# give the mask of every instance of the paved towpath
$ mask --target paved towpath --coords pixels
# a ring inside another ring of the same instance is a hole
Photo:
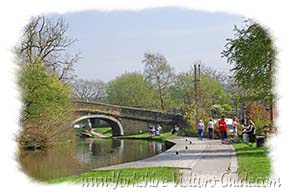
[[[185,180],[184,178],[192,175],[205,176],[213,176],[219,179],[224,173],[228,173],[233,174],[236,178],[237,164],[237,160],[233,145],[221,144],[220,140],[210,140],[204,139],[201,141],[199,141],[195,138],[186,138],[180,137],[176,139],[168,140],[176,144],[168,150],[153,157],[142,160],[125,163],[117,165],[110,166],[97,169],[98,170],[108,169],[129,168],[154,167],[176,167],[181,168],[180,173],[181,171],[184,182]],[[178,155],[175,153],[178,152]]]

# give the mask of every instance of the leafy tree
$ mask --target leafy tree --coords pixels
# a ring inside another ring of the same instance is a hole
[[[248,107],[247,112],[247,117],[248,119],[252,119],[254,121],[256,128],[256,133],[259,134],[263,135],[265,131],[265,127],[269,128],[271,126],[271,122],[269,112],[267,111],[266,110],[264,105],[256,102],[252,102]],[[269,131],[268,131],[266,132],[271,132]]]
[[[57,75],[52,75],[47,70],[44,65],[35,63],[23,65],[19,74],[19,85],[22,91],[23,109],[21,121],[23,127],[19,137],[20,145],[25,148],[35,149],[36,148],[46,148],[46,147],[54,144],[60,140],[65,140],[71,137],[70,135],[71,129],[65,127],[69,121],[71,109],[71,105],[68,96],[71,88],[59,80]]]
[[[220,83],[220,82],[215,79],[203,74],[201,75],[200,90],[200,94],[201,104],[204,108],[208,109],[214,104],[222,104],[227,101],[225,101],[225,94],[223,86]]]
[[[33,64],[34,63],[41,63],[46,66],[49,71],[57,74],[59,80],[66,80],[72,78],[72,73],[74,69],[74,64],[79,60],[79,54],[71,55],[67,50],[76,40],[71,38],[66,35],[68,28],[68,26],[61,17],[55,21],[44,16],[38,16],[36,17],[32,17],[29,23],[25,27],[19,45],[15,49],[18,58],[18,62],[21,66],[27,63]]]
[[[152,109],[151,108],[156,105],[154,101],[155,97],[155,93],[150,84],[146,81],[145,80],[142,74],[136,73],[126,73],[108,83],[107,92],[107,102],[113,104],[134,107],[139,107]]]
[[[167,95],[168,91],[168,89],[172,84],[174,80],[175,77],[174,70],[168,63],[165,57],[162,55],[158,53],[144,53],[144,58],[142,62],[145,66],[144,74],[146,79],[147,80],[151,83],[154,89],[157,90],[158,95],[161,106],[161,110],[164,111],[165,109],[164,99]]]
[[[185,73],[180,73],[176,76],[174,84],[169,87],[168,94],[170,100],[172,104],[172,106],[170,107],[177,109],[181,109],[186,105],[190,104],[193,99],[192,99],[194,91],[193,89],[194,87],[193,77],[191,74],[191,72],[183,72]]]
[[[72,99],[88,101],[95,101],[102,102],[105,100],[106,96],[106,85],[103,81],[99,80],[88,80],[78,79],[74,81],[73,82],[73,90]]]
[[[170,87],[169,91],[169,95],[171,99],[175,103],[175,107],[181,110],[185,118],[190,121],[191,125],[195,125],[197,120],[195,120],[196,115],[196,111],[194,83],[194,75],[192,71],[184,73],[181,73],[177,75],[175,83]],[[204,119],[210,116],[212,106],[216,104],[220,104],[222,105],[230,101],[230,99],[224,91],[223,87],[218,80],[214,78],[202,73],[201,75],[200,88],[200,102],[198,110],[198,116]]]
[[[222,53],[223,57],[226,57],[228,62],[234,65],[232,69],[236,82],[240,84],[244,88],[251,91],[256,99],[271,98],[272,96],[272,81],[275,63],[275,51],[273,47],[272,40],[266,29],[261,26],[260,25],[249,20],[245,24],[245,28],[239,29],[236,25],[234,29],[235,34],[233,39],[228,39],[223,52]]]

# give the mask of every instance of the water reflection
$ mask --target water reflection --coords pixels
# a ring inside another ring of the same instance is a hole
[[[91,169],[138,160],[144,159],[155,155],[164,151],[168,148],[165,144],[154,141],[119,139],[78,139],[75,143],[57,147],[49,149],[45,152],[22,152],[19,158],[23,171],[28,175],[38,180],[45,180],[64,176],[80,174]]]

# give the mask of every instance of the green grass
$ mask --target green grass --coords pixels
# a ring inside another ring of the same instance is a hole
[[[103,128],[94,128],[94,131],[98,133],[100,133],[109,137],[112,137],[112,128],[110,127],[105,127]]]
[[[108,137],[112,137],[112,128],[108,127],[103,127],[105,128],[94,128],[94,131],[101,134],[106,135]],[[81,128],[83,129],[76,129],[76,135],[79,136],[80,136],[80,134],[86,129]]]
[[[54,184],[66,182],[79,184],[80,183],[85,185],[91,183],[99,183],[99,184],[107,182],[105,185],[110,184],[123,184],[128,185],[141,183],[142,182],[146,183],[153,182],[151,183],[160,182],[165,182],[178,183],[179,179],[179,169],[170,167],[155,167],[149,168],[130,168],[110,170],[102,170],[92,171],[76,176],[71,176],[53,179],[46,182],[50,184]]]
[[[139,139],[152,140],[156,140],[162,142],[163,142],[169,139],[173,139],[176,138],[176,135],[171,134],[171,132],[164,132],[159,135],[161,136],[152,136],[147,132],[144,133],[131,135],[125,136],[116,137],[118,138],[131,139]]]
[[[249,183],[253,183],[257,181],[262,179],[269,178],[271,173],[271,161],[268,154],[270,150],[266,147],[258,148],[256,147],[256,143],[248,144],[239,143],[233,145],[237,154],[238,166],[238,173],[240,178]]]

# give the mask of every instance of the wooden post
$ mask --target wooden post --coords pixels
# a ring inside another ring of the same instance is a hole
[[[198,69],[197,70],[197,66],[195,63],[194,65],[194,92],[195,102],[196,118],[196,129],[197,127],[197,123],[199,119],[199,114],[200,98],[200,64],[198,64]]]

